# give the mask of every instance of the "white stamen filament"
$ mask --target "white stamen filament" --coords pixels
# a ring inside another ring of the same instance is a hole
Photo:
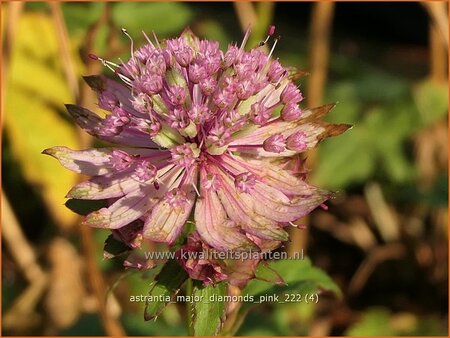
[[[143,34],[148,43],[154,48],[154,45],[148,36],[143,30],[142,32]]]
[[[156,42],[156,46],[157,45],[160,50],[161,48],[159,41],[155,32],[153,30],[152,32],[153,36]]]
[[[268,55],[269,60],[270,59],[273,53],[279,39],[278,38],[274,40],[274,43],[271,50],[270,51]]]
[[[98,60],[101,60],[108,64],[117,68],[119,68],[119,65],[111,61],[98,58],[100,59]]]
[[[122,74],[118,73],[117,74],[121,80],[125,82],[127,85],[132,86],[132,81],[128,78]]]
[[[107,67],[109,69],[114,73],[118,75],[120,79],[126,83],[127,85],[131,86],[132,84],[131,80],[125,76],[115,71],[117,70],[112,67],[118,67],[120,66],[112,62],[99,57],[97,57],[98,60],[102,62],[103,66]]]
[[[103,66],[107,67],[109,69],[113,72],[115,73],[116,71],[110,64],[110,62],[104,59],[100,58],[97,59],[102,62]]]
[[[125,34],[130,40],[131,41],[130,50],[131,57],[134,59],[134,41],[133,39],[129,34],[125,28],[122,28],[121,30],[123,34]]]
[[[261,46],[265,45],[268,41],[270,39],[271,35],[267,35],[266,39],[265,40],[261,42]]]
[[[251,31],[251,30],[250,26],[249,26],[246,31],[246,33],[241,44],[240,49],[243,50],[249,38]]]
[[[198,197],[200,198],[201,196],[198,190],[198,189],[194,183],[192,183],[192,185]]]

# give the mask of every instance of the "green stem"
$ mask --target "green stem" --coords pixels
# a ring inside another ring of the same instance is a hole
[[[190,302],[186,302],[186,309],[187,317],[186,321],[187,327],[187,331],[189,336],[194,336],[194,332],[192,316],[193,316],[192,307],[193,304],[192,301],[188,301]],[[188,278],[186,285],[186,294],[190,300],[192,299],[193,289],[193,282],[191,278]]]

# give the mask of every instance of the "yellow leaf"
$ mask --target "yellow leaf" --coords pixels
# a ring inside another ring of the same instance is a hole
[[[74,125],[63,114],[63,104],[73,102],[73,98],[66,82],[59,55],[56,32],[50,17],[44,14],[32,13],[24,13],[17,24],[16,36],[11,56],[5,94],[5,125],[13,153],[20,164],[26,179],[40,192],[49,211],[58,225],[65,227],[74,223],[76,215],[64,207],[65,196],[70,187],[76,183],[76,174],[69,171],[60,166],[57,162],[41,154],[41,150],[57,145],[63,145],[77,149],[79,145]]]

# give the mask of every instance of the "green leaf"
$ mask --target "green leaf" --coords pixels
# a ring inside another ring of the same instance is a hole
[[[302,295],[302,299],[309,294],[317,293],[321,290],[331,291],[339,297],[343,297],[340,289],[328,275],[320,269],[313,266],[308,258],[295,260],[279,260],[266,264],[260,263],[256,271],[256,278],[249,282],[242,292],[242,296],[247,297],[253,301],[243,302],[239,310],[238,319],[232,328],[225,334],[233,334],[238,330],[249,310],[255,305],[261,303],[264,297],[270,295],[281,295],[280,302],[286,294]]]
[[[181,286],[188,277],[187,273],[182,268],[175,260],[170,260],[166,262],[161,271],[152,283],[149,293],[150,299],[155,301],[151,301],[147,300],[146,306],[144,312],[144,316],[145,320],[151,320],[156,318],[166,306],[169,302],[173,301]]]
[[[375,337],[384,336],[444,336],[448,335],[447,329],[439,318],[430,315],[424,316],[418,316],[412,313],[406,312],[393,313],[383,307],[374,307],[365,311],[356,323],[351,326],[345,333],[346,336],[377,336]]]
[[[192,18],[193,14],[189,7],[185,3],[171,2],[155,2],[151,3],[122,2],[114,4],[112,16],[116,26],[126,28],[132,37],[142,36],[142,31],[149,32],[154,31],[159,35],[166,36],[171,34],[178,33],[184,29],[188,25]]]
[[[319,149],[319,155],[320,163],[312,174],[312,181],[317,184],[332,189],[338,189],[346,186],[350,183],[365,181],[374,171],[375,158],[374,147],[369,136],[361,124],[356,124],[354,128],[335,138],[325,140],[321,145]]]
[[[412,163],[408,160],[403,149],[408,138],[417,128],[417,112],[411,104],[401,105],[395,104],[385,109],[376,108],[369,111],[363,123],[363,126],[366,132],[370,137],[371,143],[375,150],[373,156],[377,158],[386,174],[393,182],[403,182],[412,177],[414,171],[412,167]],[[391,128],[385,128],[388,124]]]
[[[194,287],[193,294],[194,299],[202,299],[193,304],[194,313],[193,324],[194,332],[195,336],[210,336],[217,335],[221,328],[224,320],[225,312],[225,301],[218,300],[218,297],[224,297],[227,293],[227,288],[226,283],[222,282],[215,285],[203,286],[198,286]]]
[[[102,13],[105,9],[106,4],[102,2],[76,3],[77,2],[62,2],[62,8],[64,17],[68,30],[71,35],[80,33],[84,33],[88,28],[100,19]]]
[[[390,318],[390,314],[388,310],[381,308],[374,308],[365,313],[361,319],[346,332],[346,336],[393,336],[397,333],[388,325]]]
[[[437,119],[444,116],[448,111],[448,83],[439,84],[434,81],[429,80],[421,83],[414,89],[414,100],[419,110],[422,122],[425,126],[433,122]]]
[[[182,323],[176,323],[168,322],[163,320],[159,320],[152,322],[150,326],[149,323],[142,320],[141,316],[137,316],[133,313],[126,312],[121,316],[121,320],[128,336],[138,336],[143,337],[158,336],[162,337],[173,336],[186,336],[186,331],[184,325],[179,325]]]
[[[402,183],[414,177],[414,167],[404,150],[406,143],[410,136],[420,125],[417,110],[411,102],[403,101],[394,103],[385,107],[374,107],[367,111],[359,121],[353,122],[355,127],[339,137],[324,141],[319,147],[319,157],[321,161],[313,173],[312,180],[318,184],[331,189],[339,189],[347,186],[352,183],[361,183],[368,180],[372,175],[379,175],[380,171],[392,181],[398,183]]]
[[[327,115],[327,121],[335,123],[341,123],[343,122],[351,124],[355,124],[359,122],[358,119],[361,109],[360,101],[358,99],[358,94],[356,86],[354,83],[346,82],[339,82],[339,83],[331,87],[327,96],[326,102],[338,102],[335,107],[329,115]]]
[[[382,103],[384,105],[388,104],[403,97],[408,94],[409,88],[408,82],[401,78],[388,73],[376,68],[369,66],[363,66],[358,77],[353,80],[357,89],[357,94],[358,100],[362,101]]]
[[[309,293],[318,291],[319,289],[328,290],[341,297],[341,292],[339,288],[329,276],[322,270],[313,266],[308,258],[296,260],[281,260],[273,262],[267,265],[261,264],[258,267],[256,273],[256,279],[252,280],[243,291],[243,295],[253,295],[256,300],[261,296],[267,294],[278,294],[282,292]],[[284,285],[280,285],[283,280]]]
[[[122,242],[115,239],[113,235],[109,235],[105,242],[104,247],[104,258],[110,259],[123,254],[131,250],[127,245]]]

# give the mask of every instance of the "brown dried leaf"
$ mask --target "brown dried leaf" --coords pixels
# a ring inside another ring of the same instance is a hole
[[[322,118],[328,114],[336,105],[336,103],[329,103],[331,104],[327,104],[317,107],[306,109],[303,114],[304,114],[301,121],[303,123],[309,121],[318,120]]]

